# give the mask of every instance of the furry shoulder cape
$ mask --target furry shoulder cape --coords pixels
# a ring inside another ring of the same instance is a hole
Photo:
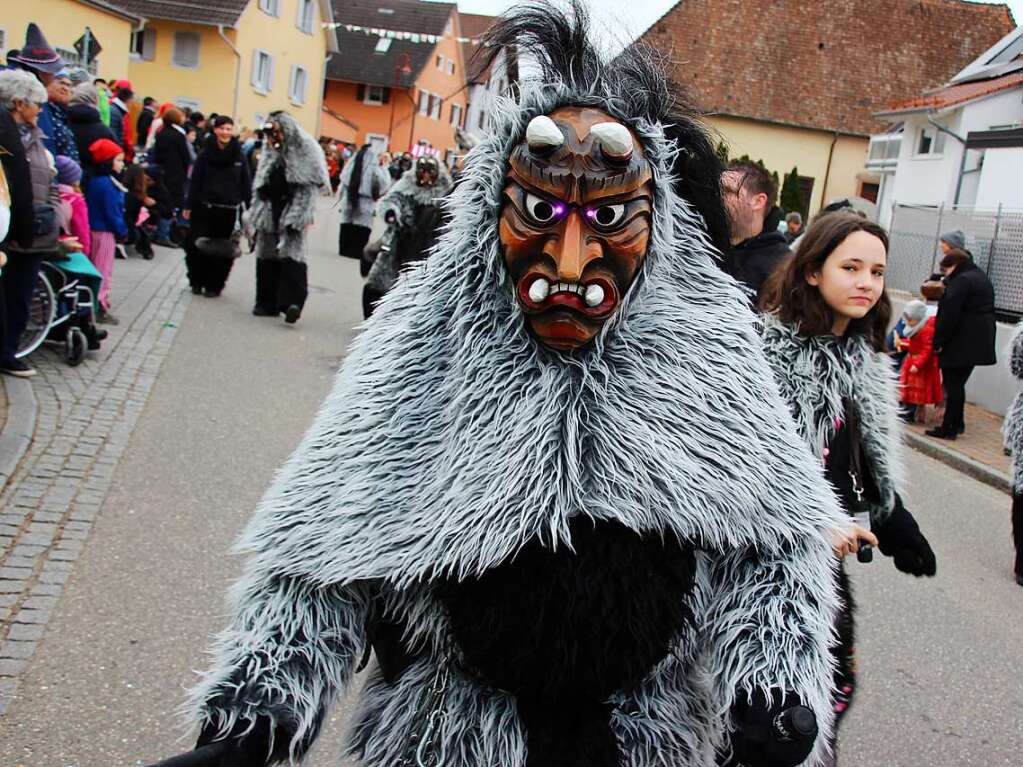
[[[1023,391],[1019,391],[1014,397],[1003,423],[1003,445],[1012,451],[1012,490],[1014,494],[1023,493]],[[1014,327],[1010,344],[1010,370],[1017,379],[1023,379],[1023,320]]]
[[[831,728],[829,643],[834,609],[833,558],[823,531],[843,519],[818,465],[793,423],[763,355],[754,317],[735,282],[720,272],[698,215],[674,193],[670,169],[676,146],[665,139],[662,126],[615,112],[618,101],[550,85],[525,92],[520,103],[505,100],[493,135],[469,153],[462,182],[447,199],[453,216],[431,258],[419,264],[384,298],[354,343],[315,422],[262,501],[240,545],[250,562],[232,595],[232,621],[216,642],[214,667],[193,694],[199,720],[213,722],[225,733],[262,715],[288,724],[298,751],[363,654],[371,606],[385,594],[428,655],[391,686],[374,673],[364,693],[356,749],[365,764],[393,767],[419,701],[451,648],[444,616],[429,593],[435,578],[480,574],[513,556],[531,539],[552,547],[572,547],[569,520],[578,514],[692,542],[700,548],[696,592],[691,607],[698,626],[637,690],[621,692],[614,721],[625,764],[711,767],[731,725],[730,712],[737,695],[775,687],[795,692],[814,709],[821,727],[816,764]],[[532,118],[570,103],[606,108],[636,131],[655,169],[656,186],[648,257],[615,317],[586,351],[566,355],[546,349],[530,335],[504,267],[497,226],[508,156]],[[526,757],[514,700],[462,676],[453,681],[440,746],[445,767],[520,767]]]
[[[836,420],[844,417],[843,398],[850,397],[856,401],[861,425],[861,441],[882,498],[871,509],[872,522],[880,522],[890,513],[903,483],[902,444],[902,426],[898,418],[898,380],[889,356],[872,350],[866,337],[854,336],[840,340],[833,336],[805,336],[770,314],[764,317],[764,351],[775,374],[782,397],[788,402],[797,426],[816,457],[823,465],[826,449],[836,430]]]

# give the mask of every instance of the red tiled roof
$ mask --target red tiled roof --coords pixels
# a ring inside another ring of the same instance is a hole
[[[658,21],[638,41],[665,55],[667,72],[691,93],[698,106],[712,113],[866,136],[882,128],[873,115],[891,102],[911,98],[947,82],[957,72],[1016,27],[1007,6],[951,0],[861,0],[823,3],[818,0],[681,0]]]
[[[466,73],[466,81],[470,83],[479,82],[487,79],[488,69],[482,66],[481,60],[474,60],[474,55],[479,48],[478,44],[471,42],[478,39],[497,21],[497,17],[484,15],[458,12],[459,24],[462,37],[471,40],[461,44],[463,60]]]
[[[990,79],[965,83],[946,87],[932,91],[916,98],[890,104],[888,108],[877,113],[884,116],[927,109],[943,109],[960,104],[1007,89],[1023,85],[1023,71],[1018,71]]]

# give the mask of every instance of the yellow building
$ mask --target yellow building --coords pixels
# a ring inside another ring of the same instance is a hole
[[[89,68],[96,76],[106,79],[125,77],[128,72],[130,45],[133,32],[143,21],[141,17],[118,4],[101,0],[3,0],[3,10],[0,14],[0,50],[5,56],[8,51],[23,47],[27,25],[33,22],[39,26],[48,41],[69,64],[78,65],[84,63],[74,47],[75,42],[84,35],[87,28],[102,49]]]
[[[259,126],[270,112],[283,109],[291,113],[311,134],[318,135],[327,53],[337,50],[334,32],[325,26],[333,21],[329,0],[222,0],[216,3],[181,0],[172,4],[155,0],[117,0],[119,5],[147,19],[133,37],[128,74],[137,98],[151,96],[161,103],[168,101],[204,112],[233,115],[239,128]]]

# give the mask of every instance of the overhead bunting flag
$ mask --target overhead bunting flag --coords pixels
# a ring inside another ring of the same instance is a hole
[[[408,41],[415,44],[424,43],[435,44],[440,40],[441,36],[430,34],[410,32],[403,30],[394,30],[349,24],[332,23],[324,25],[326,28],[335,29],[342,27],[349,32],[360,32],[370,35]],[[477,46],[480,42],[478,38],[457,37],[456,41],[461,44],[469,43]]]

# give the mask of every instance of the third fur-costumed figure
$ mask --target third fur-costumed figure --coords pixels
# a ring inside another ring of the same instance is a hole
[[[779,395],[760,347],[756,321],[737,285],[716,268],[713,238],[725,230],[714,146],[656,67],[638,50],[602,62],[587,34],[585,11],[576,4],[570,17],[540,6],[518,9],[489,33],[488,51],[515,44],[536,58],[537,77],[495,110],[495,130],[469,154],[459,183],[446,203],[450,221],[429,258],[412,267],[384,297],[353,346],[315,423],[266,494],[243,540],[249,566],[232,593],[232,618],[214,644],[215,662],[194,694],[194,714],[202,732],[190,764],[257,765],[300,759],[314,740],[326,712],[365,664],[367,668],[347,753],[365,767],[618,767],[820,764],[832,729],[830,633],[838,604],[828,529],[842,525],[842,513]]]

